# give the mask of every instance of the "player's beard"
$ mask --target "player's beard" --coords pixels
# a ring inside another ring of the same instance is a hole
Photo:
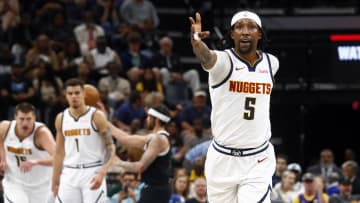
[[[254,47],[255,46],[253,42],[250,42],[249,45],[242,45],[241,41],[239,44],[239,47],[238,52],[241,54],[246,55],[250,53],[255,49],[256,50]]]

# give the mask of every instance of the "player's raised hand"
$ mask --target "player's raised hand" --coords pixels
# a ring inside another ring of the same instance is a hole
[[[195,20],[194,18],[190,16],[189,18],[191,25],[191,37],[192,41],[198,41],[207,37],[211,34],[210,33],[209,31],[202,31],[201,17],[200,13],[196,12],[195,16]]]

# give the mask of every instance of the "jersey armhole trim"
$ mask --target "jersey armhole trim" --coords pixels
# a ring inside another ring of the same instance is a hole
[[[219,83],[215,85],[213,85],[210,87],[214,89],[220,86],[226,82],[230,77],[232,75],[233,69],[233,63],[229,54],[225,51],[225,52],[229,58],[231,65],[229,73],[224,79],[224,80]]]
[[[33,140],[34,141],[34,145],[38,150],[43,151],[44,151],[44,149],[36,144],[36,134],[38,131],[40,129],[46,126],[43,125],[41,125],[35,129]]]
[[[94,122],[94,117],[97,110],[98,109],[95,109],[91,116],[91,126],[95,132],[96,132],[100,131],[96,128],[96,126]]]
[[[270,58],[266,52],[265,55],[266,55],[269,67],[270,74],[273,84],[275,83],[275,80],[273,75],[271,63]]]

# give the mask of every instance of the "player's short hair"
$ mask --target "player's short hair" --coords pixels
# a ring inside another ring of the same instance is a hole
[[[82,80],[75,78],[70,78],[72,79],[68,79],[65,83],[65,89],[68,87],[79,86],[83,89],[85,84]]]
[[[29,113],[31,112],[35,113],[35,107],[31,104],[27,102],[23,102],[18,104],[17,104],[15,108],[15,114],[17,114],[19,112],[25,113]]]

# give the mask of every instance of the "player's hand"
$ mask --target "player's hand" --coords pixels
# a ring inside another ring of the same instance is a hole
[[[98,173],[97,173],[95,177],[91,180],[91,185],[90,189],[92,190],[96,190],[97,189],[101,186],[104,176],[104,174],[100,172]]]
[[[20,167],[21,171],[25,172],[29,172],[32,168],[33,166],[37,164],[38,163],[34,160],[29,160],[22,162],[20,165]]]
[[[57,197],[59,188],[59,181],[52,181],[52,190],[54,197]]]
[[[7,166],[7,164],[5,160],[1,160],[0,163],[0,170],[3,170],[1,171],[5,170],[5,169]]]
[[[198,37],[201,39],[203,39],[209,36],[210,34],[210,32],[208,31],[202,31],[201,18],[201,17],[200,13],[196,12],[195,16],[195,20],[193,17],[189,17],[189,18],[191,25],[191,37],[192,41],[197,41],[195,40],[194,39],[194,34],[197,33],[198,33]]]

